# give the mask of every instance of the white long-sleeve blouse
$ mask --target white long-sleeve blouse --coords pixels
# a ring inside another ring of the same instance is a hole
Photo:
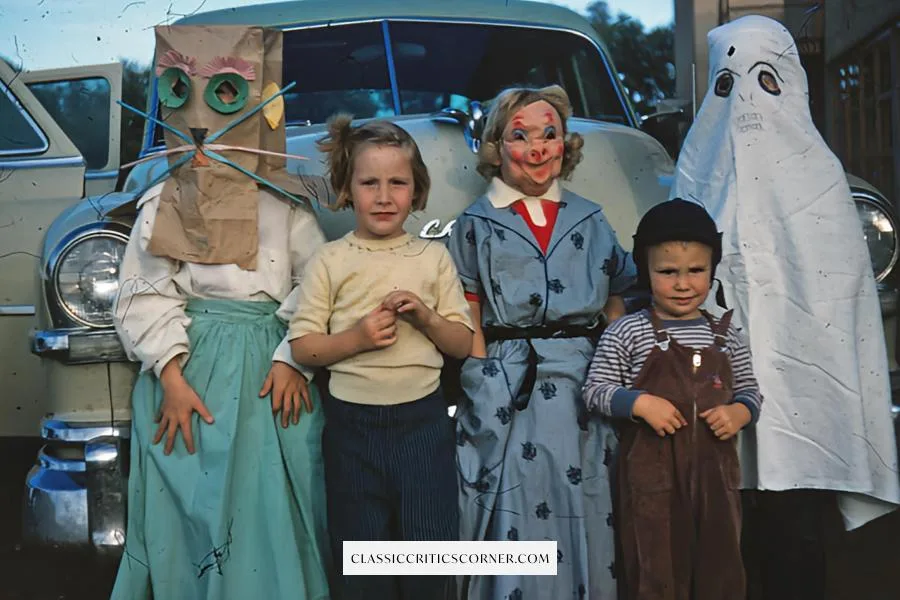
[[[281,200],[264,190],[260,191],[258,216],[259,246],[256,271],[245,271],[234,265],[208,265],[182,262],[150,254],[147,249],[153,228],[162,188],[161,184],[149,190],[139,203],[140,210],[120,267],[120,290],[114,309],[114,325],[129,358],[141,362],[141,371],[153,369],[157,377],[169,360],[179,355],[182,366],[190,359],[190,345],[186,330],[191,320],[184,312],[190,298],[204,298],[246,301],[275,301],[281,303],[276,315],[285,321],[289,321],[295,309],[297,287],[309,258],[326,240],[311,209]],[[292,358],[289,344],[286,337],[274,352],[273,360],[291,364],[310,379],[311,371],[296,364]]]

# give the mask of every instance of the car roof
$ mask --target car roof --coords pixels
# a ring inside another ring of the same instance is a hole
[[[586,18],[567,8],[549,3],[517,0],[391,0],[296,0],[266,4],[258,4],[192,14],[177,20],[174,25],[255,25],[268,27],[287,28],[365,20],[398,19],[468,21],[494,21],[507,24],[570,29],[599,40],[599,37]]]

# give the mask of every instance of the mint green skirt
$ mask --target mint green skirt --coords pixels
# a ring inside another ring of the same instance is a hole
[[[326,509],[321,442],[324,415],[315,385],[309,388],[314,407],[313,413],[302,412],[299,424],[284,429],[271,410],[271,397],[259,398],[259,392],[271,365],[272,355],[285,333],[285,326],[275,315],[276,303],[215,300],[190,300],[186,312],[193,319],[188,331],[192,351],[183,374],[216,419],[211,426],[194,413],[193,432],[196,453],[188,455],[180,431],[171,455],[163,455],[165,438],[156,445],[151,444],[158,425],[154,421],[162,400],[162,388],[152,371],[141,373],[134,387],[127,526],[124,551],[112,596],[116,600],[231,600],[264,599],[328,600],[328,575],[331,569],[326,527]]]

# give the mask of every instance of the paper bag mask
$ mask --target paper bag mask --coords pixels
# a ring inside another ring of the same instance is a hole
[[[244,269],[255,270],[258,247],[258,194],[260,184],[292,200],[306,189],[299,178],[290,178],[286,171],[284,108],[281,85],[282,63],[282,31],[246,26],[157,26],[155,68],[160,109],[160,124],[164,127],[169,167],[148,249],[150,253],[182,261],[206,264],[235,264]]]

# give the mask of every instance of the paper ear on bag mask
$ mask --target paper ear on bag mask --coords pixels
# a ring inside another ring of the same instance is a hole
[[[159,119],[168,126],[164,134],[170,169],[192,152],[192,158],[171,170],[161,192],[159,208],[148,249],[152,254],[188,262],[207,264],[235,264],[246,270],[255,270],[258,247],[258,195],[263,188],[288,202],[292,200],[277,190],[308,199],[310,195],[306,179],[287,174],[285,152],[286,140],[284,111],[278,109],[279,97],[262,108],[260,104],[282,88],[282,33],[278,30],[244,26],[160,26],[156,28],[155,70],[160,107]],[[283,155],[261,154],[257,150]]]

